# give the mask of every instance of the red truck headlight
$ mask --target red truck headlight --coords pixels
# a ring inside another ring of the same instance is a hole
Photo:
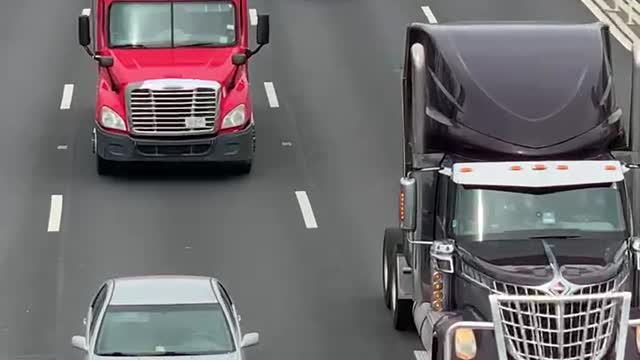
[[[126,126],[124,120],[113,110],[108,107],[102,106],[101,112],[100,123],[106,128],[119,130],[126,131]]]
[[[246,114],[246,109],[244,104],[240,104],[228,113],[224,118],[222,124],[221,129],[225,129],[237,127],[244,125],[247,119]]]

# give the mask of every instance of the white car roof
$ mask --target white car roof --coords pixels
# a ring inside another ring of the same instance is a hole
[[[217,299],[213,289],[213,278],[200,276],[160,275],[153,276],[127,277],[113,279],[114,283],[113,292],[109,305],[152,305],[218,303]]]

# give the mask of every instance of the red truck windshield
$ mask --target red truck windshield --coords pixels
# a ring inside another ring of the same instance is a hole
[[[234,3],[227,1],[175,2],[127,2],[114,2],[110,7],[109,14],[109,47],[114,48],[122,47],[163,48],[193,46],[205,46],[216,47],[233,46],[236,42],[236,16]]]

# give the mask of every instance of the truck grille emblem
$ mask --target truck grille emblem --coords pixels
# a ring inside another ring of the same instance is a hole
[[[568,287],[560,281],[553,285],[548,289],[555,295],[562,295],[567,291]]]

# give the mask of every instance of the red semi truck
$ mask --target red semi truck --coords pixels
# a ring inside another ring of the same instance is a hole
[[[91,11],[83,11],[78,20],[79,43],[98,64],[98,80],[95,113],[95,125],[92,131],[92,145],[96,158],[97,172],[102,175],[110,172],[116,165],[128,162],[204,162],[230,164],[242,173],[250,172],[255,150],[255,132],[247,61],[269,42],[269,15],[257,15],[257,50],[249,49],[249,12],[247,0],[176,0],[172,1],[126,0],[94,0]]]

